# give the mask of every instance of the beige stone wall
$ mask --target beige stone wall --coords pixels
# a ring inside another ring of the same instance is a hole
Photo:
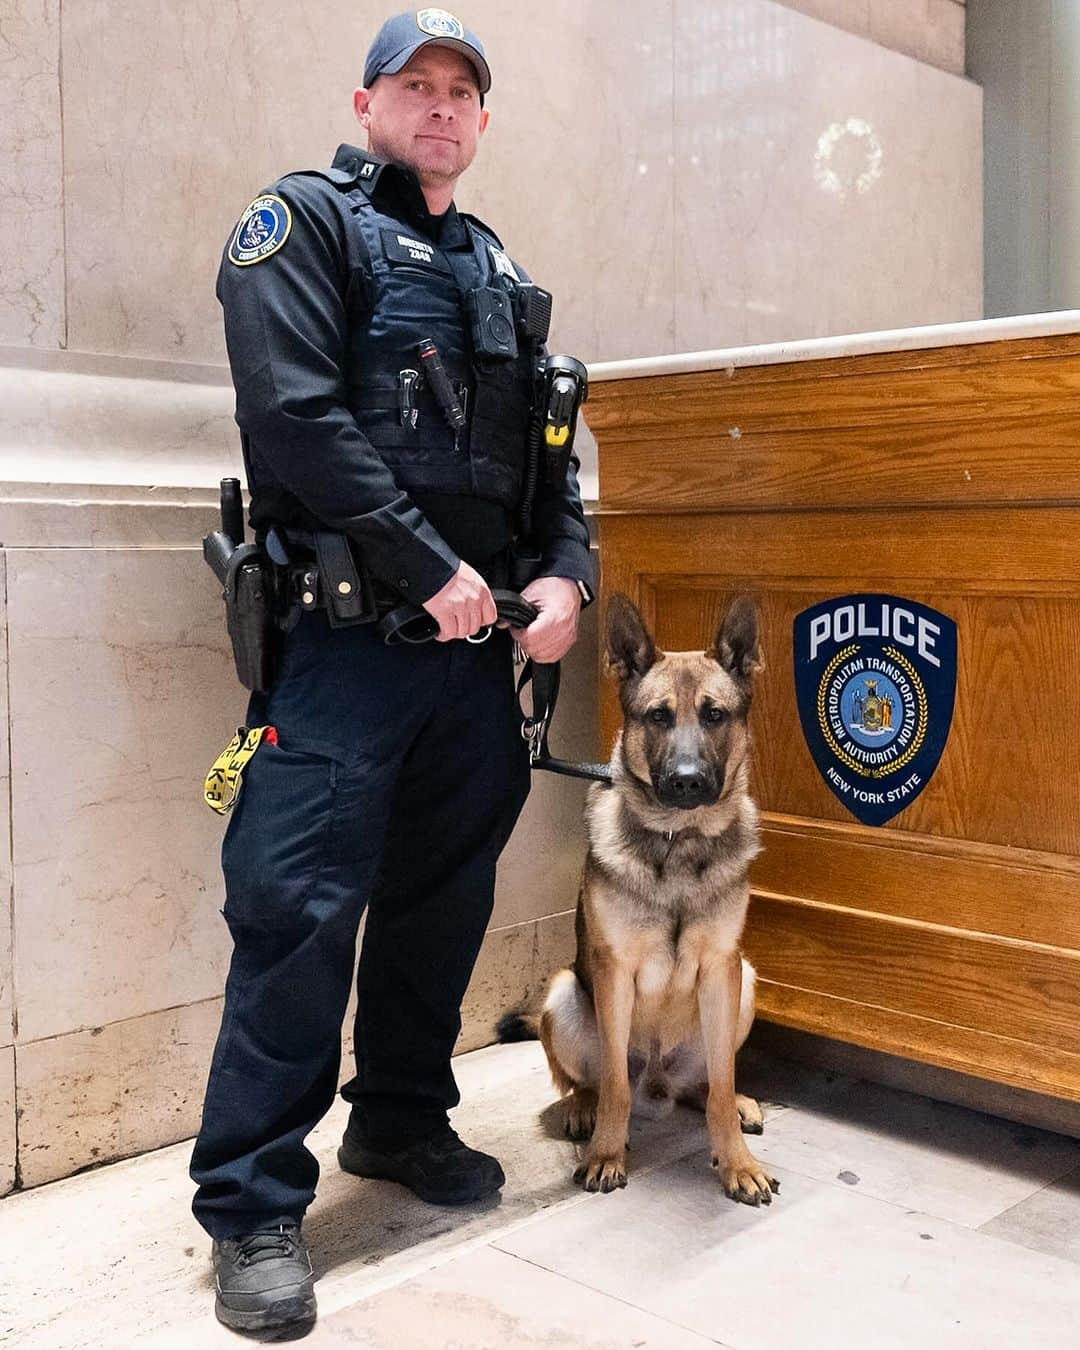
[[[19,1175],[26,1185],[190,1134],[195,1126],[228,953],[217,873],[218,823],[198,805],[198,780],[242,710],[228,670],[215,590],[192,547],[210,519],[211,487],[237,460],[214,279],[222,242],[254,192],[287,169],[326,162],[339,140],[357,139],[349,98],[384,6],[240,0],[235,5],[7,0],[0,39],[0,345],[0,563],[5,584],[0,700],[0,1193]],[[459,195],[557,297],[554,344],[592,361],[973,318],[981,313],[981,94],[938,56],[868,25],[876,2],[791,7],[766,0],[660,0],[529,6],[470,0],[463,17],[485,37],[495,75],[491,131]],[[482,1043],[493,1014],[530,993],[566,952],[580,837],[580,788],[547,783],[537,793],[508,858],[492,931],[469,998],[463,1045]],[[591,628],[575,660],[563,711],[579,701],[583,725],[559,727],[566,750],[591,756],[594,638]]]
[[[779,0],[784,4],[803,13],[955,74],[963,75],[965,71],[966,0]]]
[[[30,489],[2,486],[0,570],[5,578],[0,763],[7,767],[0,799],[12,822],[0,829],[0,887],[13,895],[14,959],[5,905],[0,966],[0,1189],[20,1183],[36,1185],[92,1164],[186,1138],[197,1129],[203,1087],[218,1023],[229,950],[218,861],[223,822],[200,803],[202,776],[244,714],[245,697],[232,676],[216,584],[192,544],[215,518],[208,491]],[[501,867],[492,928],[465,1009],[461,1048],[489,1043],[499,1013],[538,994],[545,975],[569,956],[582,839],[582,786],[543,775]],[[595,616],[589,614],[567,675],[557,740],[564,752],[591,759],[595,749]],[[223,389],[211,389],[208,404],[228,396]]]
[[[770,0],[630,0],[613,8],[567,0],[527,7],[473,0],[464,15],[485,37],[495,75],[489,135],[458,196],[492,223],[530,270],[556,292],[556,341],[592,360],[980,317],[980,91],[955,75]],[[288,169],[326,162],[338,142],[358,137],[349,98],[381,6],[329,3],[145,4],[136,23],[123,0],[71,0],[63,5],[15,0],[0,107],[17,131],[0,149],[8,205],[0,215],[0,341],[189,362],[221,362],[224,348],[212,283],[224,237],[254,192]],[[914,0],[863,1],[866,14],[907,13],[920,32]],[[853,23],[859,4],[837,0],[823,11]]]

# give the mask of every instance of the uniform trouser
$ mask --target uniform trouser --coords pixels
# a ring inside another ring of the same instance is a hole
[[[220,1034],[213,1055],[200,1130],[191,1161],[195,1216],[212,1237],[229,1237],[286,1217],[299,1220],[314,1196],[319,1166],[303,1140],[332,1104],[339,1073],[341,1029],[353,975],[358,924],[368,909],[359,970],[355,1043],[356,1076],[341,1090],[373,1140],[417,1138],[459,1100],[449,1060],[460,1028],[460,1006],[492,909],[496,861],[525,802],[530,774],[514,696],[510,639],[501,631],[479,646],[459,641],[387,648],[370,626],[331,630],[323,614],[305,615],[287,641],[279,677],[269,695],[253,697],[248,725],[275,725],[279,744],[263,743],[248,764],[222,849],[227,898],[223,912],[234,943]]]

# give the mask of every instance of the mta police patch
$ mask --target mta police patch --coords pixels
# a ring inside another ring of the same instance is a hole
[[[238,266],[248,266],[264,260],[280,249],[286,241],[291,230],[292,218],[288,205],[278,196],[264,194],[253,201],[240,218],[229,245],[228,256],[231,262]]]
[[[915,601],[889,595],[859,594],[829,599],[798,614],[794,622],[794,670],[798,710],[807,744],[822,778],[845,807],[864,824],[880,826],[913,802],[934,774],[946,744],[953,714],[957,665],[957,630],[953,619]]]
[[[446,10],[438,8],[427,8],[418,12],[416,18],[417,24],[421,31],[435,37],[443,37],[464,39],[464,28],[460,20]]]

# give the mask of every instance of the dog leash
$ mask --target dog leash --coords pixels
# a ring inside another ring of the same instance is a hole
[[[517,687],[517,697],[522,716],[522,735],[529,746],[530,767],[611,785],[612,775],[609,765],[596,763],[576,763],[552,757],[548,743],[548,733],[557,703],[562,671],[558,663],[536,663],[529,659],[524,665]],[[377,626],[387,645],[432,641],[439,631],[437,621],[423,609],[412,605],[402,605],[381,619]],[[493,588],[492,592],[498,619],[515,628],[527,628],[539,615],[537,608],[516,592]],[[526,713],[521,702],[523,691],[530,683],[532,687],[532,712]],[[474,642],[485,641],[492,631],[488,628],[467,640]]]
[[[525,663],[518,681],[517,689],[519,708],[522,713],[522,735],[529,745],[530,767],[568,776],[599,782],[610,787],[613,780],[610,765],[597,763],[575,763],[555,758],[551,755],[548,744],[548,733],[557,702],[561,678],[561,669],[558,663],[537,663],[529,659]],[[528,684],[532,686],[532,712],[527,714],[521,704],[521,695]]]
[[[375,625],[387,645],[418,644],[433,640],[439,634],[439,623],[427,611],[417,605],[403,604],[383,616]],[[497,618],[515,628],[525,628],[537,618],[539,613],[535,606],[514,591],[496,588],[491,592],[496,608]],[[464,640],[476,644],[486,641],[492,630],[490,626]]]

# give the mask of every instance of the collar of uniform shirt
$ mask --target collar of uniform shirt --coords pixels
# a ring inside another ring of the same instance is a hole
[[[453,202],[442,217],[433,217],[430,213],[416,174],[406,166],[387,161],[346,143],[338,147],[332,166],[350,173],[359,171],[360,166],[370,163],[378,166],[368,185],[359,180],[373,200],[399,213],[411,224],[423,230],[443,248],[472,248],[467,232]]]

